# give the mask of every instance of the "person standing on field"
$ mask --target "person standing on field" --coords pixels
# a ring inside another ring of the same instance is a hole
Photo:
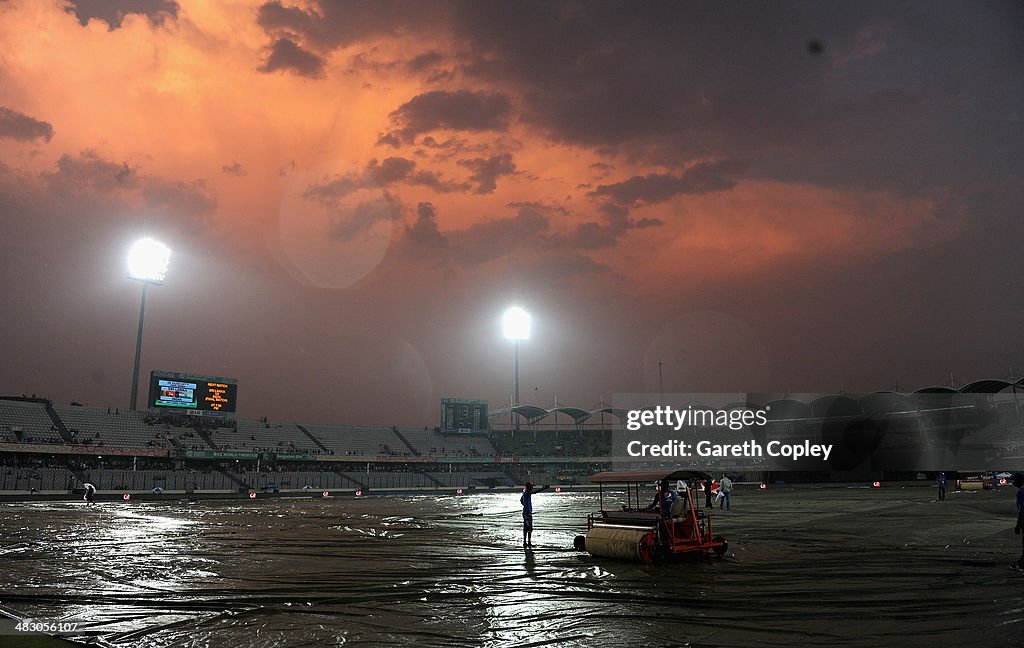
[[[532,495],[539,492],[549,489],[551,485],[546,485],[541,488],[537,489],[531,481],[525,483],[525,488],[520,500],[523,507],[523,519],[524,523],[523,530],[523,547],[532,547],[533,516]]]
[[[1024,527],[1024,474],[1018,472],[1013,477],[1013,485],[1018,489],[1016,495],[1016,524],[1013,532],[1018,535],[1022,535],[1022,527]],[[1015,563],[1011,563],[1010,567],[1019,571],[1024,571],[1024,536],[1022,536],[1022,551],[1021,556]]]
[[[731,492],[733,485],[733,483],[727,475],[724,474],[720,483],[720,491],[721,495],[720,506],[720,510],[725,509],[727,510],[731,508]]]

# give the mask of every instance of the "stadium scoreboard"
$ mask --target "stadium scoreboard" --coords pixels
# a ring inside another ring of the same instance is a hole
[[[236,411],[237,383],[235,379],[154,370],[151,374],[148,408],[156,410],[174,411],[197,416],[233,417]]]
[[[442,433],[479,433],[488,431],[488,402],[484,400],[447,398],[441,400],[441,423],[440,427]]]

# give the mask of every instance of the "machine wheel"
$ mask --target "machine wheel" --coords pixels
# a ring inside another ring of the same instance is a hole
[[[576,550],[581,551],[586,551],[586,539],[584,535],[577,535],[574,539],[573,545]]]
[[[638,554],[641,560],[647,564],[654,564],[659,558],[659,547],[656,541],[656,537],[654,533],[648,533],[639,540],[638,547]]]
[[[714,542],[721,544],[716,545],[713,549],[715,553],[719,558],[724,557],[728,549],[728,542],[721,536],[717,536],[714,538]]]

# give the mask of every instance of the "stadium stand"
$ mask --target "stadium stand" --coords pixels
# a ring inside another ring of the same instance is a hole
[[[39,402],[25,402],[10,400],[0,400],[0,434],[5,442],[37,443],[62,442],[52,420],[47,413],[45,403]]]
[[[85,445],[98,445],[120,447],[167,447],[171,444],[165,439],[158,436],[160,431],[145,423],[146,412],[112,412],[108,414],[105,408],[71,406],[67,407],[56,406],[55,410],[66,428],[76,442]]]
[[[600,424],[544,429],[536,425],[524,430],[496,429],[487,434],[441,434],[438,428],[396,428],[201,417],[175,413],[125,412],[103,407],[55,406],[40,397],[0,397],[0,490],[67,492],[89,479],[102,490],[150,491],[158,487],[168,491],[196,490],[238,492],[249,488],[286,491],[307,490],[477,488],[512,486],[528,479],[561,484],[585,483],[587,475],[605,468],[599,458],[611,456],[613,431]],[[1022,406],[1015,392],[995,396],[963,394],[970,411],[946,406],[950,388],[905,395],[878,393],[857,400],[843,394],[815,401],[799,411],[825,407],[830,413],[839,405],[884,410],[891,431],[936,434],[946,431],[974,434],[985,428],[985,441],[1014,456],[1021,454],[1024,425],[1021,421]],[[31,449],[31,443],[68,447]],[[912,405],[920,410],[910,416],[904,412]],[[3,444],[12,444],[11,452],[4,452]]]
[[[393,471],[384,471],[380,472],[346,472],[346,476],[363,484],[370,489],[456,487],[514,486],[512,480],[503,473],[491,471],[475,472],[432,472],[428,473]]]
[[[85,476],[100,490],[149,491],[157,487],[170,491],[180,491],[193,490],[234,492],[238,490],[237,484],[226,474],[215,470],[144,470],[105,469],[86,471]]]
[[[495,432],[493,436],[495,444],[502,454],[520,456],[598,456],[610,454],[612,449],[612,435],[610,430],[566,430],[553,434],[549,432],[540,434],[527,432],[515,434],[510,431]]]
[[[445,455],[484,457],[489,456],[496,456],[498,453],[487,437],[482,435],[467,435],[455,434],[443,435],[436,431],[428,428],[401,428],[399,433],[422,455],[446,456]]]
[[[463,486],[476,487],[515,486],[514,482],[507,474],[496,471],[473,471],[471,472],[432,472],[428,474],[446,487],[459,487]]]
[[[209,436],[218,449],[229,449],[260,452],[272,452],[314,454],[320,454],[321,450],[312,439],[303,432],[295,423],[273,422],[238,419],[235,431],[228,428],[218,428]]]
[[[312,434],[323,445],[335,454],[344,456],[359,455],[405,455],[408,451],[391,429],[324,424],[315,424],[303,423],[302,427]]]

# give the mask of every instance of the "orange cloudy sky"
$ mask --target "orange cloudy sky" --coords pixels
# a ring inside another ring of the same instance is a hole
[[[1018,3],[878,3],[296,2],[48,1],[0,1],[0,242],[5,360],[0,371],[0,393],[43,393],[60,402],[127,405],[140,285],[125,279],[124,251],[139,235],[155,235],[175,250],[167,282],[150,292],[142,367],[238,377],[240,416],[383,424],[434,425],[439,398],[458,395],[507,405],[511,390],[511,348],[500,336],[499,312],[516,299],[535,315],[534,337],[522,347],[523,403],[591,406],[618,393],[657,390],[657,362],[663,360],[665,391],[822,391],[918,386],[1002,375],[1024,363],[1018,338],[1024,322],[1021,293],[1024,13]]]

